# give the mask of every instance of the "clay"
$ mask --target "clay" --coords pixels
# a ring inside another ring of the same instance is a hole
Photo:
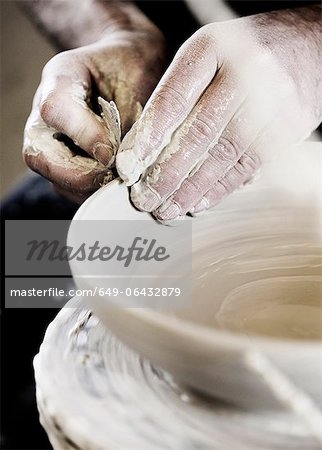
[[[115,308],[105,299],[93,297],[86,300],[107,326],[126,343],[187,384],[211,394],[247,407],[285,409],[284,400],[276,397],[270,386],[249,365],[248,354],[258,350],[285,376],[303,392],[313,398],[318,405],[322,404],[322,390],[317,382],[322,375],[320,361],[322,355],[321,334],[318,328],[321,306],[318,294],[321,281],[321,229],[317,219],[320,209],[319,171],[321,162],[319,149],[312,146],[288,149],[276,160],[262,168],[260,177],[237,191],[211,212],[195,219],[185,218],[193,223],[192,260],[193,286],[192,305],[180,309],[161,311]],[[149,214],[137,211],[128,201],[128,192],[125,185],[116,180],[92,196],[76,214],[75,220],[94,219],[153,220]],[[91,280],[76,279],[80,288],[90,288]],[[72,261],[73,274],[79,273],[76,262]],[[176,356],[178,352],[182,355],[179,362]]]
[[[89,311],[75,298],[60,313],[48,329],[39,353],[34,360],[37,397],[41,423],[45,429],[55,450],[71,450],[77,447],[81,450],[123,449],[184,450],[217,450],[230,449],[251,450],[317,450],[322,447],[315,436],[314,421],[317,417],[313,407],[309,408],[311,422],[310,427],[295,411],[280,413],[269,411],[248,411],[236,408],[214,399],[204,397],[179,384],[170,374],[155,366],[125,346]],[[251,362],[258,372],[267,372],[267,361],[253,353]],[[285,394],[285,387],[278,378],[279,385]]]
[[[85,450],[136,448],[221,450],[227,448],[246,450],[283,450],[308,448],[314,450],[321,448],[322,366],[322,342],[318,324],[322,309],[319,296],[321,284],[321,193],[320,189],[321,155],[319,144],[308,144],[298,148],[292,148],[271,165],[263,167],[259,178],[230,196],[212,212],[197,218],[187,218],[193,229],[192,247],[193,291],[192,302],[181,309],[123,308],[111,304],[103,297],[86,297],[87,309],[76,298],[60,313],[48,330],[35,364],[38,402],[42,421],[56,450],[69,448],[65,440]],[[93,195],[79,210],[73,220],[144,220],[160,227],[149,214],[139,212],[128,202],[128,189],[118,179]],[[81,277],[76,280],[78,288],[90,287],[91,279]],[[74,275],[80,269],[71,261]]]
[[[116,154],[121,142],[121,124],[119,112],[114,102],[108,102],[101,97],[99,97],[98,102],[102,110],[101,114],[108,132],[110,138],[110,142],[113,151],[113,155],[114,155],[109,164],[111,167],[114,163]]]

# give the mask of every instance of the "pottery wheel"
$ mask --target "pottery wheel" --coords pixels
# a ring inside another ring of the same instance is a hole
[[[162,449],[185,450],[229,450],[317,449],[321,448],[298,418],[290,413],[258,412],[246,412],[190,391],[177,385],[170,375],[152,365],[125,346],[115,337],[77,300],[73,298],[49,326],[39,353],[35,359],[35,370],[37,389],[37,399],[41,422],[46,430],[55,450],[157,450]]]

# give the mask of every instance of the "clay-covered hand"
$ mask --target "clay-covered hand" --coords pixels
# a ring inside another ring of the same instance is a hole
[[[151,211],[159,220],[172,220],[189,212],[197,213],[215,205],[227,195],[249,180],[271,149],[276,149],[305,138],[319,125],[322,115],[321,55],[320,42],[321,37],[320,6],[268,13],[205,26],[190,38],[180,49],[149,100],[140,118],[125,137],[121,145],[116,162],[118,172],[131,188],[131,196],[134,203],[140,210]]]
[[[114,135],[115,124],[108,125],[109,117],[101,118],[98,106],[91,102],[99,95],[109,101],[114,101],[120,113],[122,132],[126,132],[139,115],[144,104],[160,78],[162,67],[163,39],[161,33],[147,33],[121,30],[116,32],[112,32],[93,44],[60,53],[49,61],[43,71],[40,85],[35,95],[31,113],[26,124],[24,139],[23,156],[29,167],[54,183],[56,190],[74,201],[81,202],[101,185],[109,179],[110,173],[109,167],[113,164],[118,146],[118,137]],[[115,112],[112,104],[112,117]]]

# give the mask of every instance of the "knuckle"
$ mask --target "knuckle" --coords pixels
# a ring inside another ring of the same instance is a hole
[[[73,51],[65,51],[57,54],[47,61],[47,62],[43,68],[42,73],[43,76],[46,76],[48,72],[50,72],[63,64],[67,64],[70,65],[71,61],[70,57],[73,57]]]
[[[175,60],[180,64],[182,61],[183,63],[188,59],[195,59],[203,57],[207,59],[207,57],[214,54],[216,38],[216,27],[212,24],[207,24],[198,30],[188,39],[184,43],[180,48],[176,55]]]
[[[201,44],[208,45],[212,45],[214,36],[216,33],[216,24],[209,23],[211,24],[208,24],[204,25],[195,32],[192,37],[193,40],[200,43]]]
[[[261,159],[259,155],[254,151],[249,151],[241,156],[240,161],[241,166],[247,170],[248,171],[253,171],[259,168],[261,164]]]
[[[187,107],[187,98],[184,93],[184,89],[177,80],[175,83],[172,78],[171,83],[166,83],[161,86],[157,98],[159,105],[156,107],[167,112],[171,117],[173,116],[174,118],[183,114]]]
[[[229,193],[231,189],[229,181],[228,181],[224,178],[220,180],[219,180],[214,190],[214,197],[216,198],[220,198],[223,194],[227,194]]]
[[[185,179],[181,186],[183,190],[187,195],[188,199],[192,196],[198,196],[203,194],[204,192],[202,181],[198,179],[193,177],[188,177],[190,178]]]
[[[224,176],[218,183],[218,191],[221,187],[221,189],[223,192],[223,193],[227,194],[233,191],[238,185],[238,177],[235,173],[235,177],[230,174],[230,176]]]
[[[224,162],[234,163],[239,160],[240,152],[240,147],[235,139],[225,136],[221,136],[219,140],[217,145],[211,150],[209,152],[212,156],[219,159]]]
[[[212,139],[213,135],[213,131],[211,127],[208,123],[207,120],[201,117],[198,117],[194,120],[192,129],[194,133],[210,142]]]
[[[45,122],[51,126],[55,127],[61,108],[59,99],[55,92],[51,92],[46,98],[42,100],[39,106],[39,112],[41,117]]]
[[[51,99],[47,97],[47,98],[42,101],[39,107],[39,110],[41,118],[46,122],[48,121],[51,115],[52,103]]]
[[[219,140],[219,145],[221,145],[221,149],[219,153],[221,154],[224,159],[229,161],[234,162],[238,160],[240,155],[239,156],[240,151],[238,143],[233,137],[229,136],[222,136]]]

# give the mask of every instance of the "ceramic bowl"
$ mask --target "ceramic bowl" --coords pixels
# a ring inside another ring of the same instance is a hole
[[[86,297],[85,301],[95,313],[123,342],[158,366],[168,371],[180,382],[190,387],[246,408],[278,409],[282,408],[299,409],[314,428],[318,405],[322,406],[322,386],[321,241],[321,150],[317,144],[307,144],[266,165],[258,178],[229,197],[211,212],[196,218],[186,218],[192,221],[192,268],[193,298],[191,307],[166,311],[143,308],[119,308],[101,296]],[[138,212],[129,201],[128,189],[117,179],[98,191],[80,209],[73,220],[154,220],[147,214]],[[95,280],[74,277],[79,288],[95,287]],[[71,261],[72,274],[79,274],[79,262]]]

